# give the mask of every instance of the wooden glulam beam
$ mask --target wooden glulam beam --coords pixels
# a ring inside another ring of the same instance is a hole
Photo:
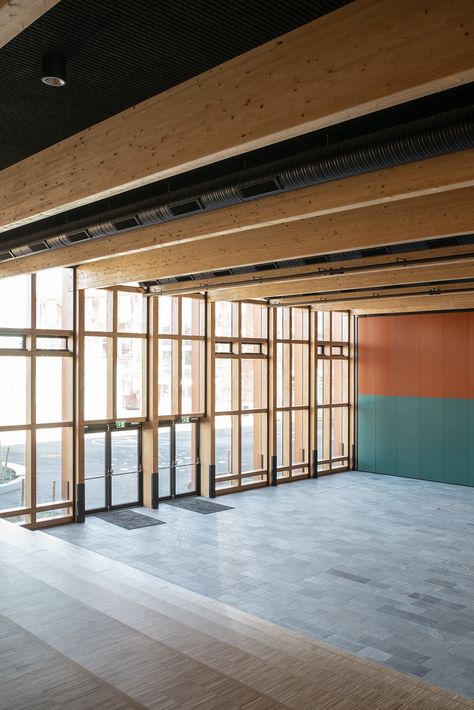
[[[474,33],[474,6],[471,0],[432,0],[428,3],[417,3],[412,0],[358,0],[348,5],[118,114],[0,172],[0,228],[7,229],[229,157],[474,80],[472,56],[472,37]]]
[[[0,48],[3,47],[46,12],[56,5],[59,0],[0,0]]]
[[[474,187],[443,193],[303,220],[222,237],[202,240],[82,265],[77,270],[79,288],[97,287],[180,275],[231,267],[337,252],[467,233],[474,230],[474,214],[472,208],[474,197]]]
[[[394,297],[405,298],[420,295],[428,296],[442,294],[457,294],[462,292],[467,295],[474,292],[474,278],[467,277],[471,279],[463,283],[448,283],[429,286],[425,284],[416,284],[405,287],[400,286],[386,287],[362,287],[358,290],[348,291],[341,291],[334,293],[320,292],[312,294],[291,297],[283,300],[276,298],[269,301],[270,305],[286,305],[290,306],[299,305],[312,305],[317,308],[324,307],[332,308],[335,304],[338,311],[340,302],[348,303],[352,301],[354,309],[358,302],[369,300],[383,304],[387,298]]]
[[[19,273],[32,273],[39,270],[59,266],[70,266],[129,253],[136,253],[157,247],[256,229],[384,203],[467,187],[474,186],[474,150],[456,153],[314,186],[237,205],[122,234],[88,241],[65,248],[47,251],[0,264],[0,278]]]
[[[331,274],[337,276],[337,270],[357,269],[358,274],[370,267],[370,271],[375,274],[388,268],[406,266],[404,267],[416,266],[418,261],[424,261],[423,266],[435,265],[435,263],[461,263],[470,261],[474,253],[474,244],[440,246],[435,249],[423,249],[392,254],[384,254],[359,258],[356,251],[351,259],[342,259],[316,264],[282,268],[264,273],[258,272],[247,274],[224,275],[200,280],[189,279],[178,284],[174,283],[164,284],[155,288],[162,295],[170,294],[191,293],[198,291],[208,291],[210,301],[226,300],[240,288],[250,288],[271,283],[275,285],[274,294],[280,284],[299,281]],[[221,292],[225,292],[226,298],[221,297]]]
[[[250,298],[259,298],[272,297],[276,299],[290,295],[359,288],[374,288],[390,285],[413,284],[431,281],[448,281],[453,279],[474,277],[474,256],[461,262],[432,264],[427,263],[414,265],[402,264],[383,269],[363,271],[363,266],[359,273],[333,274],[328,274],[306,279],[295,277],[295,280],[277,285],[273,284],[264,284],[256,286],[238,287],[231,290],[225,289],[210,293],[211,300],[240,300]]]
[[[350,312],[355,315],[402,313],[436,311],[457,310],[474,309],[474,296],[456,296],[452,295],[447,298],[434,297],[430,297],[426,299],[419,298],[409,299],[391,299],[386,302],[383,307],[376,304],[362,304]]]

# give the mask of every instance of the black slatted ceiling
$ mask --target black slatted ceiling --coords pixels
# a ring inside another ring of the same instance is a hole
[[[352,0],[169,0],[165,2],[145,0],[62,0],[57,5],[0,51],[0,75],[2,79],[0,99],[0,169],[63,139],[110,116],[342,6]],[[39,80],[42,55],[54,51],[64,51],[68,60],[68,81],[66,87],[58,90],[44,85]]]

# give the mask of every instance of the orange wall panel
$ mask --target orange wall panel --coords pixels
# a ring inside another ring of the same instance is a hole
[[[381,317],[373,320],[375,320],[375,341],[376,345],[375,358],[375,393],[382,393],[386,395],[393,396],[397,394],[397,339],[398,317],[393,317],[387,318]]]
[[[467,312],[443,313],[443,353],[444,375],[444,398],[467,398],[469,387],[469,317]]]
[[[437,313],[420,315],[419,320],[420,331],[419,335],[420,339],[420,395],[427,397],[444,398],[444,365],[443,342],[443,314]]]
[[[396,344],[397,352],[396,376],[397,384],[397,390],[396,394],[399,396],[420,396],[420,354],[419,335],[420,331],[419,320],[419,315],[411,315],[407,316],[397,316],[397,340]]]

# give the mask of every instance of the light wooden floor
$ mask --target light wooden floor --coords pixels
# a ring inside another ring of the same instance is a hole
[[[165,710],[198,708],[203,710],[243,708],[250,710],[273,708],[358,710],[401,710],[406,708],[451,710],[474,707],[472,701],[303,636],[174,585],[110,559],[39,532],[32,533],[0,520],[0,710],[159,708]]]

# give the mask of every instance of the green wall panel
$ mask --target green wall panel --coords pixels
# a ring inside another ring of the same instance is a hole
[[[425,480],[444,482],[444,404],[445,400],[440,398],[420,398],[420,477]]]
[[[391,396],[375,395],[358,395],[358,468],[364,471],[474,486],[474,400],[465,399]]]
[[[361,470],[372,472],[376,472],[375,455],[375,446],[376,438],[375,421],[376,417],[375,408],[375,396],[367,395],[360,395],[358,399],[358,465]]]
[[[453,399],[445,399],[444,444],[444,456],[445,482],[468,485],[469,483],[469,400]]]
[[[375,396],[375,403],[376,430],[375,445],[375,471],[395,475],[397,474],[397,439],[396,435],[397,427],[397,397],[388,397]]]

